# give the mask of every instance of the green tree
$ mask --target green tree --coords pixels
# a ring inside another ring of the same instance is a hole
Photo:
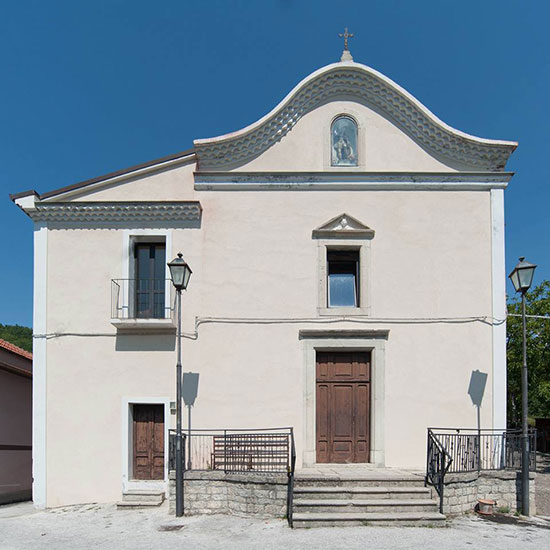
[[[32,352],[32,329],[28,327],[17,325],[4,325],[0,323],[0,338],[20,347],[27,351]]]
[[[531,318],[527,318],[527,359],[529,378],[529,416],[550,417],[550,320]],[[508,302],[507,337],[508,407],[508,426],[521,426],[521,372],[523,360],[522,341],[522,317],[509,316],[512,314],[521,315],[521,298],[518,294]],[[526,294],[526,315],[550,316],[550,281],[544,281]]]

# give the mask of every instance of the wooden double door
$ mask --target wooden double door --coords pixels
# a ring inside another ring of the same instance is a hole
[[[133,404],[133,478],[139,480],[160,480],[164,479],[164,406],[155,404]]]
[[[317,352],[316,369],[316,458],[318,463],[362,463],[369,462],[370,447],[371,373],[371,352]]]

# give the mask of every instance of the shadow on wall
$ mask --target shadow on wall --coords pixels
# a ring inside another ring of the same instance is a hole
[[[175,351],[176,347],[176,334],[174,332],[166,334],[130,334],[118,333],[116,337],[115,346],[116,351]]]
[[[478,370],[472,371],[469,385],[468,392],[473,404],[477,409],[477,428],[480,429],[481,427],[480,410],[482,403],[488,376],[487,374]]]

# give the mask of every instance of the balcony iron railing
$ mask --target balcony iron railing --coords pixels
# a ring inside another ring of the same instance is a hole
[[[173,285],[169,279],[111,279],[111,318],[120,320],[127,319],[171,319],[174,309],[174,296]]]

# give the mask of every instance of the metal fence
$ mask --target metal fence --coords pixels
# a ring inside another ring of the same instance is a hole
[[[288,476],[287,501],[287,517],[289,525],[293,527],[292,512],[292,504],[296,455],[293,428],[270,428],[268,429],[254,429],[186,430],[183,436],[184,448],[183,459],[183,471],[221,471],[227,473],[257,473],[270,474],[283,473]],[[176,430],[169,430],[169,468],[175,471],[176,463]]]
[[[511,469],[521,469],[521,448],[522,434],[520,430],[510,430],[502,431],[486,429],[458,429],[452,430],[430,428],[429,432],[438,439],[441,445],[448,452],[451,462],[448,471],[454,473],[477,471]],[[530,459],[530,469],[535,470],[536,466],[536,439],[535,432],[530,432],[529,437]]]
[[[275,428],[273,429],[239,430],[186,430],[184,434],[186,457],[184,465],[184,470],[197,470],[201,471],[216,470],[229,473],[246,472],[269,473],[288,473],[290,467],[291,453],[292,428]],[[175,467],[175,431],[170,429],[170,468]]]
[[[444,478],[447,473],[456,473],[498,470],[520,470],[522,465],[522,434],[520,430],[460,429],[428,428],[427,449],[426,482],[435,487],[440,498],[440,508],[442,512],[444,484]],[[529,467],[533,472],[536,468],[536,431],[529,433]]]
[[[111,279],[111,319],[168,319],[172,317],[174,299],[173,286],[169,279]]]

